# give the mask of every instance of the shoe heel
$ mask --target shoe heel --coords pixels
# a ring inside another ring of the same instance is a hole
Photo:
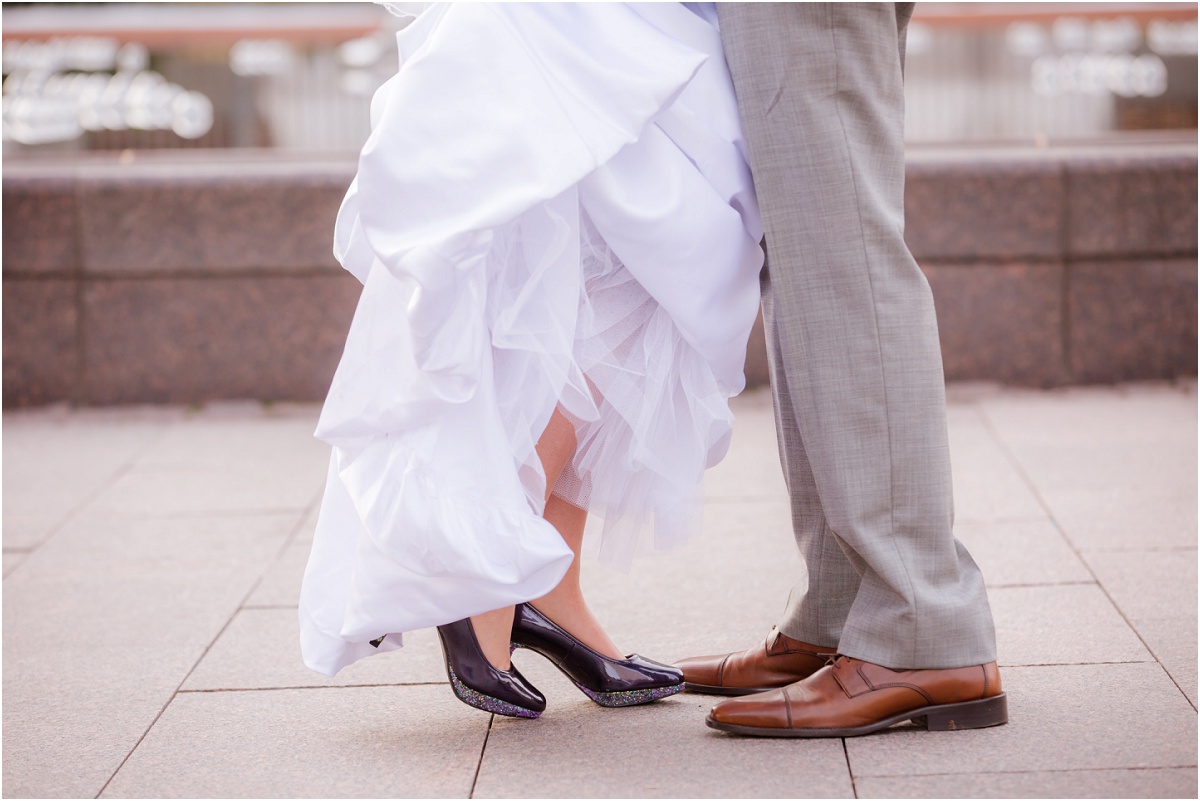
[[[948,731],[984,728],[1003,724],[1008,721],[1007,699],[1006,694],[1002,693],[995,697],[968,702],[949,704],[929,709],[924,716],[928,730],[935,731]]]

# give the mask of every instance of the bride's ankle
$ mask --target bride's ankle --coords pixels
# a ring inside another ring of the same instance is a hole
[[[506,672],[511,668],[510,653],[510,645],[513,620],[513,606],[470,617],[471,625],[484,656],[493,667]]]

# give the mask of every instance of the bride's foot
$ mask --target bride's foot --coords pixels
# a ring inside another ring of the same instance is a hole
[[[647,703],[676,694],[683,690],[683,675],[677,668],[650,660],[635,654],[624,657],[613,657],[598,652],[566,631],[530,604],[517,605],[513,634],[513,645],[534,650],[551,661],[582,691],[595,702],[605,707],[621,707]]]
[[[590,609],[581,594],[562,592],[556,590],[532,603],[528,604],[573,637],[595,651],[613,659],[622,659],[624,654],[611,639]]]
[[[444,654],[448,676],[453,692],[465,704],[492,713],[514,717],[537,718],[545,708],[545,697],[524,678],[514,666],[507,670],[497,669],[484,655],[470,619],[464,619],[437,627]]]

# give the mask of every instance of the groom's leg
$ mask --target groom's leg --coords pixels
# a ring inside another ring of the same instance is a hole
[[[933,304],[928,285],[903,241],[903,94],[900,47],[904,16],[887,4],[751,3],[720,7],[722,34],[739,101],[764,221],[771,268],[770,300],[779,356],[775,375],[782,376],[798,446],[786,448],[789,467],[802,465],[790,483],[801,486],[809,469],[825,522],[817,541],[837,541],[861,581],[847,613],[838,648],[847,655],[892,668],[948,668],[986,663],[996,659],[993,626],[980,571],[952,534],[952,504],[942,365]],[[783,629],[801,633],[818,624],[822,613],[811,603],[828,588],[814,577],[806,594],[794,601]],[[836,598],[844,590],[834,584],[827,589]]]
[[[782,347],[769,261],[762,274],[762,303],[769,369],[780,459],[790,497],[793,532],[807,572],[792,588],[782,620],[777,626],[782,633],[796,640],[836,650],[842,634],[842,629],[859,587],[860,577],[846,557],[823,514],[816,483],[804,447],[789,386],[785,360],[787,351]]]

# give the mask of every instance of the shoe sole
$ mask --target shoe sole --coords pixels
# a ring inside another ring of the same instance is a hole
[[[732,733],[750,736],[812,738],[852,737],[866,735],[905,721],[924,722],[929,731],[950,731],[985,728],[1008,723],[1007,698],[1005,692],[995,697],[975,701],[925,707],[899,714],[865,726],[838,729],[828,728],[807,728],[795,729],[745,726],[720,722],[713,719],[710,712],[705,724],[711,728]]]
[[[674,695],[683,691],[684,685],[680,684],[663,687],[623,691],[600,692],[591,690],[575,682],[571,682],[581,691],[596,703],[604,707],[615,708],[647,704]]]
[[[504,716],[531,719],[540,718],[541,712],[528,709],[496,698],[485,694],[471,688],[465,684],[458,678],[453,669],[447,666],[451,686],[455,694],[463,703],[480,710]]]
[[[764,692],[784,686],[772,687],[750,688],[707,685],[689,682],[684,682],[683,687],[685,692],[710,695],[733,696],[749,695]]]

